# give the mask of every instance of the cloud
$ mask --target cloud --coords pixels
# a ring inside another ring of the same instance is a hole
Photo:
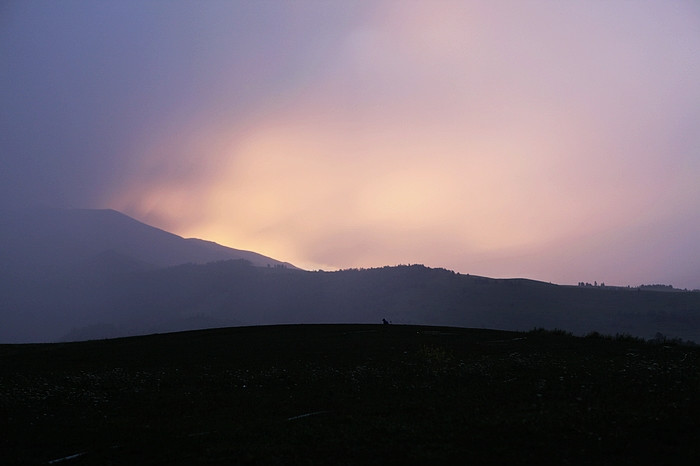
[[[691,263],[676,274],[672,265],[698,255],[693,245],[700,222],[691,212],[700,211],[700,136],[695,129],[700,125],[700,67],[695,53],[700,43],[700,13],[693,2],[644,3],[612,2],[581,5],[557,2],[389,2],[211,3],[200,11],[182,3],[167,11],[151,4],[136,20],[125,7],[114,24],[101,11],[103,33],[82,21],[75,31],[102,38],[73,60],[88,71],[89,99],[71,85],[68,95],[85,106],[78,120],[87,132],[114,142],[89,172],[110,180],[92,187],[89,198],[166,229],[268,254],[310,268],[337,268],[417,262],[495,276],[523,275],[546,280],[626,282],[668,277],[690,284]],[[91,137],[89,145],[71,144],[65,148],[99,151],[100,137]],[[92,157],[80,151],[70,166],[79,166]],[[71,134],[72,118],[66,118],[62,132]]]
[[[518,264],[518,255],[537,262],[557,262],[547,257],[547,247],[569,240],[582,244],[601,236],[610,248],[620,248],[619,242],[608,239],[609,232],[632,229],[658,214],[658,205],[688,193],[682,167],[669,164],[666,151],[673,148],[674,131],[698,96],[681,73],[694,63],[692,56],[676,49],[678,40],[672,36],[660,44],[653,11],[624,11],[633,17],[627,24],[612,19],[608,9],[540,8],[536,11],[511,4],[492,8],[459,3],[416,3],[407,6],[390,3],[342,37],[330,63],[278,100],[268,101],[265,116],[234,135],[227,148],[202,145],[197,152],[209,154],[195,163],[215,168],[208,175],[179,184],[176,177],[158,170],[163,183],[137,183],[147,194],[136,192],[142,206],[121,205],[143,216],[143,209],[171,213],[171,225],[178,230],[274,254],[305,264],[361,266],[420,261],[438,264],[456,254],[468,269],[470,261],[511,258],[505,261],[514,270],[533,271]],[[197,211],[199,222],[182,213]],[[566,265],[574,269],[579,256]],[[677,162],[693,163],[681,155]],[[155,198],[163,203],[145,206]]]

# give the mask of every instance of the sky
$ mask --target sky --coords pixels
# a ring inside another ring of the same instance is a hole
[[[252,250],[309,269],[335,269],[417,263],[491,277],[523,277],[563,284],[597,281],[612,285],[669,284],[682,288],[700,288],[700,2],[690,0],[562,2],[554,0],[406,1],[203,1],[11,0],[0,3],[0,207],[37,206],[116,209],[149,224],[183,236],[209,239],[234,248]]]

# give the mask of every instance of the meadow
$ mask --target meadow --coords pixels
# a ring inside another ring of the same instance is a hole
[[[72,343],[0,345],[0,464],[428,464],[530,464],[544,460],[564,464],[690,463],[700,458],[700,348],[661,341],[649,342],[629,337],[575,336],[559,331],[516,332],[448,327],[337,324],[239,327]]]

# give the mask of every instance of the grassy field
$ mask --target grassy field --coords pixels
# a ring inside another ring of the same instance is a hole
[[[359,325],[300,325],[220,329],[76,343],[29,345],[0,345],[0,464],[431,464],[529,464],[545,460],[563,464],[635,464],[652,462],[688,464],[700,458],[700,348],[646,343],[629,338],[574,337],[558,332],[533,331],[526,333],[439,327]]]

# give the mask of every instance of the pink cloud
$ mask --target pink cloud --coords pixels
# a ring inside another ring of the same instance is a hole
[[[202,119],[189,135],[175,137],[173,143],[143,145],[130,182],[109,198],[110,204],[143,218],[156,217],[161,225],[185,235],[198,236],[276,256],[302,266],[335,268],[416,262],[497,276],[525,275],[550,281],[576,282],[579,275],[599,273],[600,279],[624,283],[656,277],[651,270],[665,260],[652,254],[640,261],[634,252],[666,237],[643,233],[646,227],[660,219],[687,231],[698,232],[700,222],[681,223],[682,212],[669,214],[669,203],[685,202],[700,209],[698,156],[692,142],[676,147],[679,129],[700,103],[700,70],[695,52],[700,41],[697,11],[681,1],[668,8],[660,4],[615,2],[579,5],[544,2],[382,2],[375,11],[334,39],[337,46],[326,63],[301,74],[277,95],[263,99],[249,118],[228,125]],[[682,136],[698,143],[698,136],[687,127]],[[665,249],[668,258],[679,252]]]

